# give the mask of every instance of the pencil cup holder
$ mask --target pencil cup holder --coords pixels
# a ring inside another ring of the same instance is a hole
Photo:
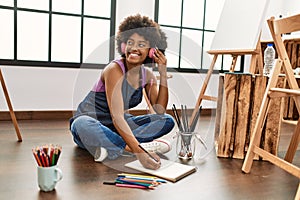
[[[39,187],[42,191],[46,192],[54,190],[54,189],[56,185],[62,178],[63,177],[62,172],[57,166],[46,167],[42,167],[38,166],[37,169],[38,179],[38,183]]]
[[[177,154],[180,159],[192,159],[194,155],[195,151],[195,135],[198,133],[194,132],[178,132],[177,134],[176,151]]]

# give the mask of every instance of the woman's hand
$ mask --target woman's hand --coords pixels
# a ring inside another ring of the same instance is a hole
[[[161,76],[167,75],[166,74],[167,70],[166,66],[167,64],[167,60],[165,56],[160,50],[156,48],[155,52],[153,57],[155,62],[157,63],[158,69],[159,72]]]
[[[153,153],[149,153],[157,160],[158,160],[158,162],[156,161],[148,155],[147,154],[143,152],[144,153],[136,153],[137,158],[144,167],[150,169],[156,170],[156,169],[160,168],[161,164],[160,162],[160,158],[157,154]]]

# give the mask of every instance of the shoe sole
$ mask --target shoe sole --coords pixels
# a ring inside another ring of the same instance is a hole
[[[155,139],[154,141],[160,142],[166,144],[168,148],[167,151],[163,152],[158,152],[161,153],[163,154],[168,152],[171,151],[171,147],[170,142],[162,139]]]

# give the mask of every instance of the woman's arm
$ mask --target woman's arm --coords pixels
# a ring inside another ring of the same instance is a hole
[[[157,112],[155,113],[161,114],[165,113],[168,102],[168,97],[169,99],[168,93],[167,72],[166,66],[167,64],[167,60],[163,53],[157,49],[154,55],[154,60],[157,64],[158,70],[160,77],[159,83],[159,87],[157,87],[157,82],[156,78],[152,72],[148,71],[148,77],[151,77],[150,78],[146,87],[146,90],[147,96],[151,98],[149,98],[154,110]],[[151,80],[152,78],[152,82],[151,84]]]
[[[122,93],[121,88],[122,88],[123,76],[122,70],[120,68],[116,63],[112,63],[111,65],[107,67],[103,73],[103,81],[105,82],[107,99],[113,123],[118,132],[124,140],[132,152],[136,154],[137,157],[143,166],[147,168],[156,169],[160,168],[160,163],[155,162],[152,158],[151,160],[148,155],[144,153],[142,149],[138,146],[139,144],[132,132],[129,126],[124,118],[124,110]],[[153,156],[159,160],[159,156],[155,155]]]

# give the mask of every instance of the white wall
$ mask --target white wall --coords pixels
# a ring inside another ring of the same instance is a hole
[[[100,70],[84,69],[65,69],[49,68],[2,66],[1,68],[13,106],[16,111],[49,110],[70,110],[75,109],[78,104],[84,97],[91,88],[99,76]],[[204,79],[206,75],[199,74],[169,73],[173,75],[173,78],[169,80],[170,94],[169,109],[174,102],[176,105],[185,104],[190,108],[194,106]],[[206,94],[212,94],[216,96],[217,92],[216,89],[218,78],[215,74],[211,79],[212,86],[209,86]],[[0,110],[8,110],[2,90],[0,90]],[[215,107],[213,102],[207,101],[209,102],[203,102],[206,107]],[[145,109],[146,105],[144,101],[137,109]]]
[[[271,36],[267,22],[267,18],[268,19],[272,17],[279,18],[280,14],[283,17],[287,17],[293,15],[299,14],[300,12],[300,1],[288,0],[270,0],[269,8],[268,9],[266,14],[264,24],[263,22],[262,29],[261,40],[264,41],[272,41],[272,36]],[[245,59],[246,65],[245,70],[248,71],[249,69],[250,61],[251,56],[246,56],[246,61]],[[288,37],[300,37],[300,33],[295,33],[292,35]]]
[[[153,18],[154,14],[154,0],[117,0],[116,3],[117,3],[116,22],[116,31],[117,29],[119,24],[123,19],[129,15],[139,13],[148,17]]]
[[[283,17],[287,17],[293,15],[299,14],[300,12],[300,1],[290,0],[270,0],[269,8],[266,14],[266,20],[273,16],[278,19],[280,15]],[[272,37],[269,31],[269,29],[266,21],[265,21],[262,28],[262,34],[261,39],[264,40],[272,40]]]
[[[98,77],[100,70],[65,69],[30,67],[6,66],[1,66],[2,70],[14,109],[17,111],[52,110],[73,110],[90,89]],[[191,109],[195,104],[205,76],[205,74],[195,74],[171,73],[174,77],[169,80],[170,94],[170,105],[174,103],[177,105],[181,104],[185,104]],[[154,11],[154,0],[117,0],[117,25],[125,17],[130,14],[139,13],[153,17]],[[293,14],[300,13],[300,2],[292,0],[285,0],[283,5],[283,0],[271,0],[271,4],[273,8],[273,13],[286,15],[285,13]],[[213,75],[207,90],[207,95],[217,96],[218,87],[218,75]],[[8,110],[2,90],[0,88],[0,111],[4,110]],[[203,102],[203,107],[216,107],[216,104],[210,101]],[[138,108],[146,108],[145,103]]]

